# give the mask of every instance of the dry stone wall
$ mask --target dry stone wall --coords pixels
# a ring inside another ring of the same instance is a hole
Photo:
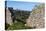
[[[30,27],[42,28],[44,27],[45,23],[44,15],[39,14],[41,15],[36,14],[34,15],[30,15],[29,19],[27,19],[27,25]]]
[[[32,27],[40,28],[44,28],[45,26],[45,10],[43,9],[39,10],[36,10],[36,12],[35,10],[36,14],[32,14],[32,12],[29,17],[26,21],[27,26]],[[36,13],[39,12],[41,13]]]
[[[7,9],[6,10],[6,23],[12,25],[12,20],[10,11]]]

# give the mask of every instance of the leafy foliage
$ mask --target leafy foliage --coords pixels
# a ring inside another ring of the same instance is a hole
[[[32,9],[32,13],[30,14],[40,14],[42,9],[43,11],[45,7],[45,4],[38,4],[40,5],[35,5],[34,9]]]
[[[31,14],[29,13],[34,14],[40,14],[41,13],[41,9],[44,9],[44,4],[39,4],[41,5],[37,5],[31,10],[33,11],[27,11],[17,10],[19,9],[15,10],[13,8],[9,8],[12,14],[11,16],[13,17],[14,16],[13,20],[14,19],[15,22],[15,20],[19,22],[15,23],[12,24],[14,25],[11,25],[11,26],[7,24],[6,23],[5,28],[9,30],[10,28],[10,30],[21,29],[32,29],[33,27],[29,27],[25,26],[26,20],[29,16]],[[34,28],[35,28],[36,27],[34,27]]]
[[[27,19],[30,14],[30,11],[26,11],[18,10],[19,9],[15,10],[11,7],[8,7],[9,11],[10,9],[12,19],[15,21],[19,21],[16,23],[13,22],[13,25],[9,25],[7,24],[6,23],[5,28],[13,30],[14,29],[23,29],[26,28],[25,29],[30,27],[25,27],[26,19]]]
[[[29,27],[25,26],[26,25],[20,22],[17,23],[15,23],[8,28],[8,30],[13,30],[24,29],[33,29],[33,27]],[[34,28],[35,28],[35,27],[34,26]]]

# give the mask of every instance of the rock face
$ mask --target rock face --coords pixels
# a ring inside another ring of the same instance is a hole
[[[33,11],[32,10],[33,14],[32,12],[29,17],[26,21],[27,26],[32,27],[40,28],[44,28],[45,26],[45,12],[44,8],[40,8],[42,9],[37,9]],[[35,12],[35,13],[34,14],[34,12]]]
[[[30,27],[42,28],[43,28],[45,24],[44,21],[45,23],[44,15],[39,14],[41,15],[36,14],[34,15],[30,15],[29,19],[27,19],[27,25]]]
[[[10,11],[7,9],[6,10],[6,23],[11,25],[12,24],[12,20]]]

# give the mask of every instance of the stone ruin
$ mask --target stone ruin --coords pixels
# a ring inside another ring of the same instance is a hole
[[[6,8],[6,23],[10,25],[12,25],[13,21],[12,23],[11,12],[9,11],[10,10]]]
[[[45,26],[45,10],[41,9],[43,10],[38,11],[42,13],[38,14],[40,13],[34,14],[30,14],[29,18],[26,20],[26,25],[30,27],[40,28],[44,28]]]

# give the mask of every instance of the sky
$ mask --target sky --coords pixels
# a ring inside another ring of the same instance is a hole
[[[35,4],[36,5],[41,3],[32,2],[28,2],[18,1],[7,1],[7,7],[13,7],[15,9],[25,10],[30,11],[34,8]]]

